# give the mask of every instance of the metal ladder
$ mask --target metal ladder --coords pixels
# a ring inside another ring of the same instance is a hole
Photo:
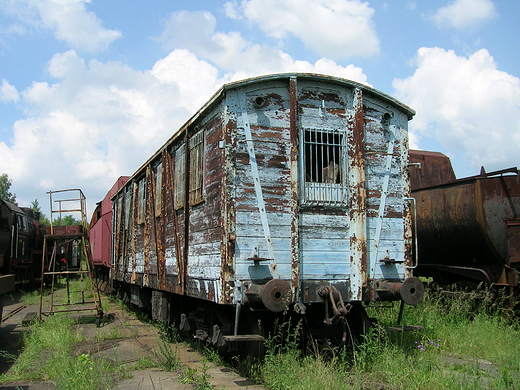
[[[44,238],[41,273],[39,316],[40,321],[46,316],[62,312],[75,312],[90,311],[96,313],[96,325],[100,324],[103,313],[99,288],[95,277],[91,251],[88,239],[88,227],[86,217],[86,199],[81,189],[68,189],[48,192],[50,200],[50,225]],[[55,293],[58,284],[64,281],[66,288],[66,296],[58,298]],[[80,215],[80,224],[74,225],[64,225],[64,219]],[[71,283],[74,279],[79,283],[73,283],[74,287],[79,284],[79,290],[71,291]],[[48,291],[44,286],[50,284],[49,299],[43,299]]]

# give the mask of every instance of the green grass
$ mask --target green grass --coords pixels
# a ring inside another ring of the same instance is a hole
[[[319,387],[331,389],[491,389],[520,389],[520,354],[514,341],[520,339],[520,329],[517,319],[509,318],[489,299],[489,295],[463,295],[450,299],[434,295],[426,294],[424,301],[416,307],[407,307],[403,319],[405,324],[422,325],[425,330],[400,333],[388,332],[386,327],[395,325],[399,308],[368,308],[369,316],[377,318],[378,322],[364,338],[364,342],[353,351],[331,350],[305,355],[296,348],[298,332],[280,332],[267,341],[267,355],[265,361],[256,368],[256,377],[270,389],[314,390]],[[285,346],[281,347],[280,340],[285,340]]]
[[[177,349],[173,350],[170,343],[161,339],[158,339],[158,343],[157,350],[154,350],[155,354],[155,359],[156,363],[166,371],[174,371],[180,368],[181,365]]]
[[[108,360],[102,359],[95,359],[87,353],[77,356],[73,353],[74,345],[83,340],[83,336],[78,332],[72,331],[73,320],[67,315],[55,315],[49,317],[43,322],[34,324],[32,329],[24,337],[24,346],[21,353],[12,367],[6,374],[0,376],[0,383],[6,383],[16,381],[48,380],[53,382],[58,390],[73,390],[108,388],[121,372],[121,368]]]
[[[519,318],[508,315],[496,305],[489,294],[460,295],[452,298],[426,293],[423,302],[415,307],[406,307],[402,323],[424,326],[424,330],[401,333],[389,332],[385,329],[396,324],[399,307],[367,307],[369,316],[378,319],[377,324],[355,350],[326,350],[304,354],[299,347],[302,323],[282,323],[266,343],[267,354],[264,361],[251,369],[252,376],[268,388],[278,390],[315,390],[324,386],[329,389],[407,389],[433,390],[440,389],[520,389],[520,353],[516,347],[520,334]],[[74,330],[72,319],[65,315],[56,315],[46,318],[45,322],[35,324],[25,337],[23,351],[7,374],[0,376],[0,383],[27,380],[49,380],[55,383],[57,389],[87,389],[110,388],[116,379],[125,376],[122,367],[107,360],[97,360],[87,354],[78,355],[73,353],[74,345],[83,340],[81,333]],[[160,329],[161,339],[151,355],[136,362],[134,368],[159,367],[169,371],[181,370],[177,351],[171,348],[171,342],[179,342],[180,336],[174,329],[163,325]],[[200,370],[185,369],[182,381],[202,390],[210,388],[207,361],[223,362],[213,349],[201,348],[206,360]],[[98,337],[98,342],[119,337],[122,333],[117,330]]]
[[[203,358],[202,363],[200,370],[193,368],[186,367],[184,371],[182,376],[181,383],[185,384],[189,384],[193,385],[196,390],[209,390],[213,389],[213,385],[208,381],[211,377],[207,372],[209,368],[207,359]]]

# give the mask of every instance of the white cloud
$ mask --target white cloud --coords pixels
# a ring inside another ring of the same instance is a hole
[[[448,26],[458,29],[463,29],[476,26],[493,19],[498,16],[494,4],[491,0],[455,0],[455,1],[446,6],[441,8],[436,11],[432,18],[436,25],[440,27]]]
[[[243,0],[239,5],[235,2],[226,3],[225,10],[228,17],[237,19],[243,15],[250,21],[256,24],[269,36],[282,40],[290,34],[302,41],[306,47],[323,56],[336,60],[357,57],[368,57],[379,53],[379,40],[375,31],[372,19],[375,10],[368,6],[368,3],[355,0],[292,0],[288,1],[268,0]]]
[[[18,200],[27,203],[37,197],[44,197],[45,191],[66,188],[83,188],[90,201],[99,201],[118,176],[132,173],[190,117],[215,91],[220,84],[217,69],[184,50],[178,50],[156,63],[151,71],[137,71],[117,62],[102,63],[93,59],[87,63],[73,51],[57,54],[48,62],[48,72],[57,79],[55,83],[35,82],[20,94],[19,105],[24,107],[28,117],[13,124],[13,138],[11,144],[0,143],[0,172],[7,172],[17,187],[16,193],[35,194],[33,198]]]
[[[195,12],[181,11],[170,14],[160,39],[164,42],[166,47],[182,47],[189,50],[199,57],[214,63],[218,68],[229,73],[225,76],[225,80],[232,80],[264,74],[284,72],[308,72],[323,73],[354,80],[363,83],[367,83],[367,79],[361,68],[350,65],[344,67],[329,59],[323,58],[313,64],[306,61],[295,60],[288,54],[276,48],[266,45],[255,44],[246,40],[237,32],[224,33],[216,30],[216,21],[212,13],[199,11]]]
[[[221,86],[221,81],[218,77],[218,70],[210,64],[203,61],[199,61],[194,54],[184,49],[180,49],[172,52],[166,57],[156,62],[151,71],[151,72],[162,85],[173,85],[177,89],[176,93],[181,96],[189,97],[189,99],[183,99],[175,104],[183,107],[190,112],[194,112]]]
[[[120,31],[102,28],[102,22],[94,13],[86,11],[85,4],[91,0],[5,0],[0,4],[0,8],[7,14],[14,16],[24,25],[52,30],[57,39],[64,41],[72,48],[92,52],[96,52],[107,48],[110,43],[121,36]],[[9,30],[24,32],[23,27],[14,28],[14,26]]]
[[[0,142],[0,172],[7,172],[16,185],[15,192],[29,197],[18,201],[28,203],[51,189],[82,188],[91,202],[100,200],[119,175],[131,174],[175,132],[223,83],[261,74],[298,71],[328,74],[366,83],[366,77],[361,68],[352,65],[342,66],[331,60],[323,58],[313,63],[296,60],[283,51],[264,45],[256,45],[246,40],[237,32],[224,33],[216,30],[216,22],[209,12],[181,12],[172,15],[163,35],[176,48],[165,57],[157,61],[150,70],[138,71],[118,62],[87,61],[72,50],[55,54],[47,64],[46,70],[49,77],[48,81],[35,81],[27,88],[18,92],[5,80],[2,89],[2,99],[17,99],[27,118],[14,122],[12,139],[8,144]],[[180,37],[187,41],[183,47]]]
[[[0,87],[0,101],[7,102],[11,101],[16,103],[17,102],[19,98],[19,94],[16,88],[7,82],[7,80],[3,79],[2,78],[2,83]]]
[[[520,148],[520,79],[498,69],[493,59],[486,49],[479,50],[466,58],[440,48],[422,48],[417,52],[417,69],[411,77],[404,79],[396,79],[393,83],[397,98],[414,108],[418,113],[409,125],[419,146],[430,138],[436,140],[454,156],[461,156],[476,169],[483,165],[489,170],[493,170],[518,165],[518,152]]]

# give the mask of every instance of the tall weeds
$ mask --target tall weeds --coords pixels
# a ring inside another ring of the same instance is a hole
[[[421,305],[406,308],[403,319],[403,323],[424,326],[424,330],[400,333],[388,332],[387,327],[395,325],[399,307],[387,308],[368,308],[369,315],[378,319],[377,323],[354,350],[335,350],[303,355],[297,347],[299,332],[286,331],[289,325],[280,327],[281,331],[271,336],[267,342],[267,357],[258,370],[260,379],[268,387],[274,389],[286,389],[315,390],[318,386],[333,389],[474,389],[520,389],[520,356],[515,342],[520,336],[520,329],[517,319],[504,316],[492,293],[459,294],[449,298],[427,293]],[[280,348],[280,340],[290,340],[284,346]]]

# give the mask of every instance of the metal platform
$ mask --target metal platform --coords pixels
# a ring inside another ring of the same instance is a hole
[[[51,208],[51,224],[44,238],[42,261],[39,315],[40,322],[46,316],[62,312],[74,312],[91,311],[96,313],[98,323],[103,314],[99,289],[95,278],[91,251],[88,239],[88,232],[86,216],[86,199],[81,190],[77,189],[49,191]],[[66,296],[59,299],[55,296],[57,285],[65,282],[66,290]],[[80,216],[79,225],[62,225],[66,219],[73,220],[73,213]],[[48,292],[45,288],[46,284],[50,285],[50,300],[49,304],[44,304],[44,295]],[[79,290],[71,291],[71,286],[79,286]]]

